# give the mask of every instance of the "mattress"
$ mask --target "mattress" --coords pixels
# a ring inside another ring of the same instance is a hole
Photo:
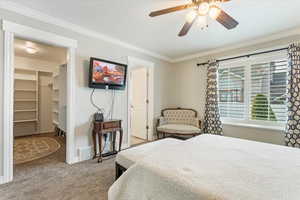
[[[144,158],[153,152],[157,151],[161,152],[162,151],[170,145],[178,145],[183,142],[182,140],[170,138],[165,138],[167,139],[164,139],[149,143],[141,145],[119,152],[116,158],[116,162],[127,169],[133,165],[138,161]]]
[[[300,150],[287,147],[256,142],[220,136],[202,135],[186,141],[180,145],[170,146],[163,151],[159,152],[153,152],[143,159],[139,161],[126,171],[110,188],[108,194],[108,200],[300,200]]]

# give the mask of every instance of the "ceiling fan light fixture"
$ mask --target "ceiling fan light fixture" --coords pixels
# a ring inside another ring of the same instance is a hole
[[[210,6],[208,2],[202,2],[200,5],[199,3],[198,10],[199,15],[203,15],[201,16],[207,15],[210,9]]]
[[[188,23],[192,23],[195,18],[197,15],[197,14],[196,10],[191,10],[186,16],[186,20]]]
[[[197,26],[198,26],[202,29],[209,27],[208,26],[207,16],[199,16],[197,19],[197,23],[196,21]]]
[[[212,7],[211,5],[209,12],[209,16],[213,19],[217,19],[219,16],[221,12],[221,9],[218,7],[214,5]]]
[[[25,49],[27,53],[31,54],[35,54],[39,51],[38,50],[32,47],[26,47]]]

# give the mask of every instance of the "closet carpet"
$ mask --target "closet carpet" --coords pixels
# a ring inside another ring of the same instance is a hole
[[[105,160],[103,163],[99,164],[94,160],[87,161],[72,165],[64,164],[65,154],[65,145],[62,145],[62,148],[47,157],[24,164],[16,165],[14,171],[14,181],[10,183],[0,186],[0,200],[107,200],[107,192],[109,188],[113,183],[115,174],[114,167],[114,159]]]
[[[53,153],[57,151],[61,146],[58,141],[54,138],[48,137],[36,137],[30,136],[32,137],[23,137],[15,139],[14,140],[14,164],[19,164],[28,162],[42,158],[48,156]]]

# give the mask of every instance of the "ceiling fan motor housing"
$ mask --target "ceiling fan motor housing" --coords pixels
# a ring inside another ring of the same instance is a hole
[[[192,0],[193,3],[197,5],[198,5],[204,2],[210,3],[221,2],[221,3],[230,1],[232,0]]]

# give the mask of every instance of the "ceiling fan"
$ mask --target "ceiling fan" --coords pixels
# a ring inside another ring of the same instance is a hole
[[[235,28],[239,23],[233,18],[220,8],[219,4],[224,3],[229,1],[231,0],[191,0],[191,3],[165,9],[156,11],[150,13],[149,17],[154,17],[170,13],[187,9],[191,8],[192,9],[190,13],[188,13],[187,17],[186,22],[181,30],[178,35],[179,36],[181,37],[186,35],[194,23],[198,20],[202,28],[206,26],[208,26],[207,23],[207,16],[209,16],[217,21],[229,30]]]

